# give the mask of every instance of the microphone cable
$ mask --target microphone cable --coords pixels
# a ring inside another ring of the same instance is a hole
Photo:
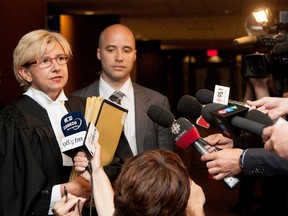
[[[92,175],[93,171],[92,166],[90,161],[88,161],[88,164],[86,169],[87,169],[90,175],[90,179],[91,191],[90,199],[89,210],[89,216],[92,216],[92,212],[93,200],[93,177]]]

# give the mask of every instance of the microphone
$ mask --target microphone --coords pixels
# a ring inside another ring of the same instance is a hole
[[[93,156],[95,152],[94,142],[99,139],[98,138],[99,134],[97,130],[94,125],[95,124],[89,124],[87,128],[85,119],[83,115],[79,112],[72,112],[65,115],[61,118],[61,128],[64,135],[64,136],[61,141],[61,145],[62,147],[61,151],[65,154],[72,158],[80,151],[83,150],[87,153],[88,156]]]
[[[169,128],[172,135],[173,141],[174,141],[176,146],[181,149],[184,150],[186,149],[193,143],[194,148],[202,155],[208,153],[207,149],[203,146],[208,145],[210,145],[201,138],[197,129],[190,121],[185,118],[177,118],[179,119],[175,120]]]
[[[168,121],[163,119],[164,118],[159,118],[155,113],[161,113],[162,117],[164,116],[168,118],[170,118],[169,121],[171,124],[169,127],[173,140],[175,143],[176,147],[177,147],[183,150],[187,149],[187,148],[193,144],[193,147],[202,155],[209,153],[205,147],[205,146],[209,144],[201,138],[199,133],[196,127],[188,120],[182,117],[176,120],[171,121],[171,118],[174,115],[167,110],[159,106],[153,106],[152,104],[153,108],[149,108],[147,113],[150,118],[155,122],[156,122],[160,125],[167,127],[167,123]],[[235,187],[239,181],[239,179],[235,177],[231,176],[230,176],[223,179],[224,181],[231,189]]]
[[[155,105],[151,105],[148,110],[147,113],[150,118],[155,122],[164,127],[169,127],[172,135],[173,141],[174,141],[176,146],[181,149],[184,150],[193,143],[197,142],[195,143],[196,149],[201,155],[207,153],[207,149],[203,147],[205,146],[204,145],[208,144],[201,138],[199,142],[197,141],[200,137],[199,133],[197,129],[191,122],[184,118],[180,118],[176,121],[174,116],[171,112],[167,110],[162,107]],[[180,132],[181,129],[181,134]]]
[[[214,126],[218,126],[217,122],[214,121],[214,117],[212,116],[210,112],[216,110],[218,110],[225,107],[225,105],[214,103],[210,103],[206,105],[202,108],[201,113],[202,117],[210,124]]]
[[[253,121],[254,121],[267,126],[271,126],[275,123],[274,122],[271,118],[271,117],[267,115],[256,109],[252,109],[254,110],[250,110],[246,115],[245,118],[250,120]]]
[[[205,104],[205,105],[213,102],[214,93],[211,91],[207,89],[201,89],[196,92],[196,97],[197,101],[198,101],[203,104]]]
[[[197,101],[197,100],[195,97],[187,95],[185,95],[181,97],[177,105],[177,109],[179,113],[180,113],[186,117],[193,118],[197,118],[201,116],[201,112],[203,105]]]
[[[201,89],[196,92],[196,98],[200,103],[204,104],[208,104],[213,102],[214,94],[213,92],[207,89]],[[230,100],[230,99],[227,101],[231,104],[237,104],[243,106],[249,107],[248,105],[243,102],[238,101],[234,100]]]
[[[193,144],[193,147],[202,155],[209,153],[205,147],[204,146],[209,145],[206,141],[201,138],[199,133],[197,129],[191,122],[184,118],[180,118],[173,122],[171,126],[169,127],[172,135],[173,140],[175,141],[175,145],[179,148],[183,150],[187,149],[189,146]],[[223,179],[223,180],[231,189],[235,187],[239,182],[240,180],[237,178],[233,176],[228,176]]]
[[[148,108],[147,113],[148,117],[149,116],[152,121],[156,122],[160,125],[164,127],[169,127],[175,120],[175,116],[169,111],[164,109],[164,108],[157,105],[152,105]]]
[[[178,112],[182,114],[185,117],[192,118],[196,118],[196,124],[200,126],[205,128],[209,128],[210,126],[210,124],[201,116],[201,112],[203,105],[204,104],[199,103],[195,97],[187,95],[183,95],[185,96],[182,96],[178,103],[177,108]]]
[[[210,106],[206,105],[202,110],[202,114],[206,121],[214,121],[223,132],[226,135],[230,137],[236,137],[240,135],[241,130],[246,131],[255,135],[262,136],[262,132],[265,127],[273,124],[272,119],[268,116],[257,110],[252,111],[252,110],[248,112],[248,108],[243,106],[237,105],[220,106],[212,103]]]

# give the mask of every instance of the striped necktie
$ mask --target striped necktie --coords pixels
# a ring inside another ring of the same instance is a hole
[[[120,105],[121,105],[121,101],[124,95],[125,94],[120,91],[114,91],[113,93],[109,98],[110,100]]]

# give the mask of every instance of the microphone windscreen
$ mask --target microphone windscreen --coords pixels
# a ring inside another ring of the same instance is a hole
[[[165,109],[164,108],[157,105],[152,105],[148,108],[147,113],[147,114],[150,118],[153,121],[164,127],[169,127],[172,123],[174,121],[175,117],[171,112]]]
[[[231,124],[232,126],[242,130],[244,130],[250,133],[257,135],[261,137],[264,126],[265,128],[266,126],[260,123],[238,116],[236,116],[231,119]]]
[[[87,125],[84,116],[79,112],[72,112],[67,114],[61,118],[61,128],[64,135],[66,137],[68,136],[82,131],[86,131],[87,129]]]
[[[199,102],[203,104],[208,104],[213,102],[214,93],[211,91],[207,89],[201,89],[196,92],[196,97]]]
[[[274,124],[274,121],[267,115],[258,110],[254,109],[247,112],[247,113],[245,117],[245,118],[262,124],[268,126],[270,126]]]
[[[214,111],[222,109],[222,108],[226,106],[225,105],[214,103],[210,103],[206,105],[202,108],[202,109],[201,113],[203,118],[209,123],[212,125],[215,125],[214,119],[212,115],[211,114],[212,111]]]
[[[203,105],[198,102],[193,96],[185,95],[183,96],[182,96],[178,103],[177,108],[178,112],[187,117],[192,118],[198,118],[201,114],[201,112]]]
[[[191,122],[184,118],[180,118],[175,121],[174,121],[170,127],[171,134],[176,146],[181,149],[185,150],[187,148],[198,139],[201,138],[197,129]]]

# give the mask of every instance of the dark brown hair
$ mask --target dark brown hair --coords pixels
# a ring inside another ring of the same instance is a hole
[[[184,164],[178,155],[172,151],[161,149],[144,152],[126,161],[122,168],[121,172],[114,184],[115,195],[114,199],[115,211],[114,215],[118,216],[131,215],[135,216],[139,215],[144,216],[171,216],[175,215],[180,216],[185,214],[186,209],[190,193],[190,188],[189,175]]]

